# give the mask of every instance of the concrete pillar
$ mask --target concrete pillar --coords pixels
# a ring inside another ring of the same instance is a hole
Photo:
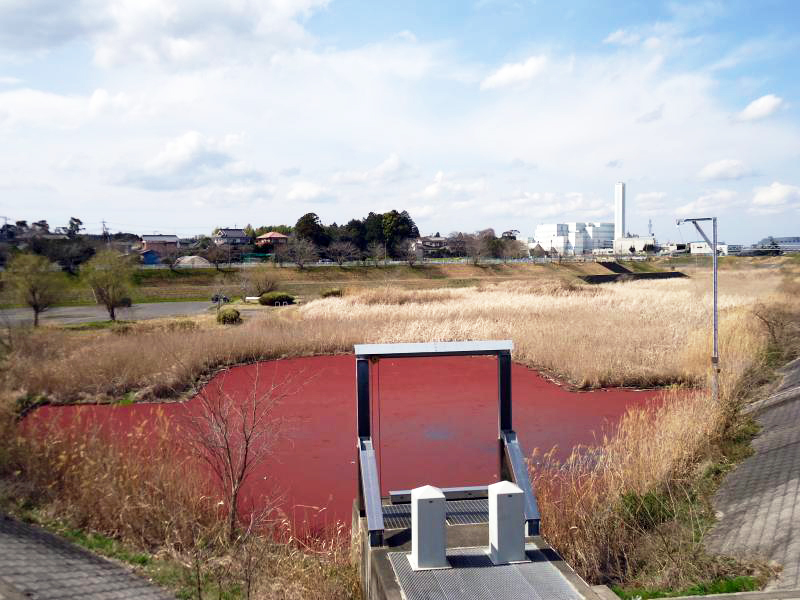
[[[410,557],[411,565],[414,570],[421,570],[443,568],[448,567],[445,546],[445,523],[446,501],[441,489],[427,485],[413,489],[411,493],[412,533],[412,552]]]
[[[489,553],[493,564],[500,564],[526,560],[524,544],[524,524],[523,491],[515,484],[508,481],[503,481],[488,486],[489,500]]]

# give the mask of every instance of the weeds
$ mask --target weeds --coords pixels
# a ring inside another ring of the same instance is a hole
[[[282,357],[349,352],[356,343],[513,338],[515,360],[567,381],[576,387],[694,385],[705,381],[710,350],[710,301],[705,288],[689,279],[571,287],[558,284],[548,291],[540,285],[533,292],[527,284],[470,288],[410,291],[385,288],[313,301],[301,307],[252,316],[241,326],[224,331],[199,318],[195,328],[152,324],[133,324],[121,335],[103,331],[72,332],[52,330],[29,335],[10,350],[2,377],[2,390],[14,396],[41,395],[58,402],[107,401],[134,391],[138,400],[175,398],[198,389],[194,387],[222,367]],[[746,286],[720,295],[722,368],[738,369],[759,347],[764,330],[747,308],[754,302]]]

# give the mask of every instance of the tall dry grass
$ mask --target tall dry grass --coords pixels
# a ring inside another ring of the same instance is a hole
[[[762,295],[752,293],[754,288],[743,288],[743,303],[726,302],[720,329],[721,366],[719,396],[715,400],[709,391],[669,391],[658,406],[627,412],[612,435],[603,439],[597,446],[575,449],[564,464],[554,462],[550,455],[532,457],[531,471],[542,511],[544,535],[586,579],[599,583],[624,582],[641,586],[678,588],[726,576],[755,575],[762,579],[770,574],[769,568],[756,562],[742,562],[731,558],[710,556],[703,545],[703,536],[711,525],[709,501],[697,487],[706,484],[701,469],[720,458],[720,448],[735,438],[741,425],[740,410],[756,386],[769,380],[765,376],[771,364],[771,353],[779,346],[780,362],[800,355],[800,309],[779,285]],[[681,358],[687,364],[697,365],[697,376],[707,375],[712,342],[705,330],[690,331]]]
[[[650,531],[635,513],[642,507],[655,513],[674,510],[663,497],[664,492],[684,494],[682,483],[690,478],[697,460],[719,436],[724,425],[724,409],[706,393],[681,394],[674,392],[665,395],[663,403],[656,409],[631,411],[625,415],[614,435],[595,447],[575,449],[564,464],[554,463],[549,456],[534,456],[530,467],[542,515],[543,535],[585,579],[599,583],[630,581],[645,559],[640,556],[642,544]],[[675,587],[687,582],[696,582],[698,573],[691,571],[697,560],[687,560],[684,549],[679,550],[668,543],[658,549],[661,555],[659,579],[649,579],[648,584]],[[680,558],[680,564],[671,564],[670,551]],[[654,507],[646,505],[649,498],[657,500]],[[685,504],[685,498],[679,498],[676,504]],[[701,554],[699,547],[692,558]],[[684,542],[676,537],[675,544]]]
[[[172,398],[193,389],[196,383],[219,367],[279,357],[350,352],[354,343],[509,338],[515,341],[514,359],[562,378],[579,387],[695,384],[705,380],[707,359],[700,358],[707,350],[711,303],[708,282],[689,279],[622,283],[592,287],[554,282],[540,284],[512,283],[474,288],[424,291],[372,290],[343,297],[318,300],[297,308],[265,312],[239,327],[220,327],[206,322],[196,329],[180,330],[145,325],[129,327],[124,333],[45,331],[34,333],[11,350],[1,384],[6,396],[44,396],[52,400],[69,402],[115,398],[133,392],[140,399]],[[720,301],[723,328],[755,301],[779,286],[779,278],[737,273],[729,279],[722,278]],[[729,360],[739,342],[734,335],[723,341],[723,360]]]
[[[200,600],[211,596],[211,589],[241,590],[231,597],[295,600],[342,600],[356,598],[358,587],[355,570],[350,567],[349,537],[340,524],[321,535],[298,537],[289,519],[277,512],[254,527],[244,516],[238,535],[231,537],[224,513],[224,494],[202,466],[190,439],[192,431],[176,431],[174,422],[158,417],[152,422],[142,422],[123,439],[111,438],[110,433],[92,422],[71,422],[69,427],[59,420],[36,419],[21,429],[8,409],[0,412],[0,499],[17,507],[36,507],[38,519],[68,524],[70,528],[99,533],[185,566],[182,592]]]

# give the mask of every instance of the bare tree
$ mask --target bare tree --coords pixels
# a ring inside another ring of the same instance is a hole
[[[386,253],[385,244],[378,242],[373,242],[368,245],[367,252],[368,256],[374,261],[375,267],[381,261],[386,259]]]
[[[355,260],[358,256],[358,248],[352,242],[346,241],[337,241],[330,244],[328,248],[328,254],[341,266],[348,261]]]
[[[246,397],[231,397],[224,388],[224,377],[219,379],[216,387],[209,391],[208,386],[199,395],[200,413],[191,415],[189,420],[191,432],[187,439],[195,454],[207,463],[223,495],[223,503],[225,511],[225,537],[231,542],[237,539],[238,525],[243,521],[240,510],[242,488],[271,454],[280,433],[281,423],[274,413],[278,403],[287,396],[288,377],[278,383],[273,379],[264,391],[261,386],[259,365],[255,364],[256,373]],[[252,515],[246,531],[251,531],[255,525]]]
[[[292,261],[302,270],[308,263],[316,261],[319,255],[317,247],[314,243],[307,239],[294,236],[289,240],[288,247],[288,254]]]
[[[502,238],[501,241],[502,244],[501,249],[501,255],[504,262],[508,262],[508,260],[513,259],[523,258],[529,255],[527,247],[524,243],[519,240],[507,238]]]
[[[276,245],[273,251],[273,261],[280,267],[285,263],[289,261],[289,251],[288,244],[281,243]]]
[[[39,314],[49,309],[59,298],[64,287],[61,273],[52,272],[50,260],[42,256],[31,254],[21,254],[12,259],[9,263],[3,279],[7,281],[20,302],[25,304],[33,310],[35,327],[39,325]]]
[[[133,272],[133,267],[129,258],[112,250],[103,250],[95,255],[85,266],[82,271],[85,280],[91,288],[98,302],[106,307],[112,321],[116,320],[116,309],[118,308],[130,306],[130,282]]]
[[[205,252],[205,258],[214,265],[217,270],[220,270],[220,265],[225,262],[228,256],[224,249],[215,243],[212,243]]]
[[[400,246],[400,255],[408,264],[411,268],[415,265],[419,258],[414,240],[406,239]]]
[[[260,266],[241,270],[238,276],[239,282],[243,297],[250,296],[259,296],[276,289],[277,283],[273,275],[271,270],[266,267]]]
[[[468,256],[473,265],[477,265],[483,255],[483,241],[477,234],[463,234],[464,246],[465,255]]]

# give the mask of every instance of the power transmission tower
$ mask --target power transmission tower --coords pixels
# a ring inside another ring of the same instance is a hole
[[[105,221],[104,219],[102,222],[101,220],[102,226],[102,234],[103,238],[106,242],[107,246],[110,247],[110,234]]]

